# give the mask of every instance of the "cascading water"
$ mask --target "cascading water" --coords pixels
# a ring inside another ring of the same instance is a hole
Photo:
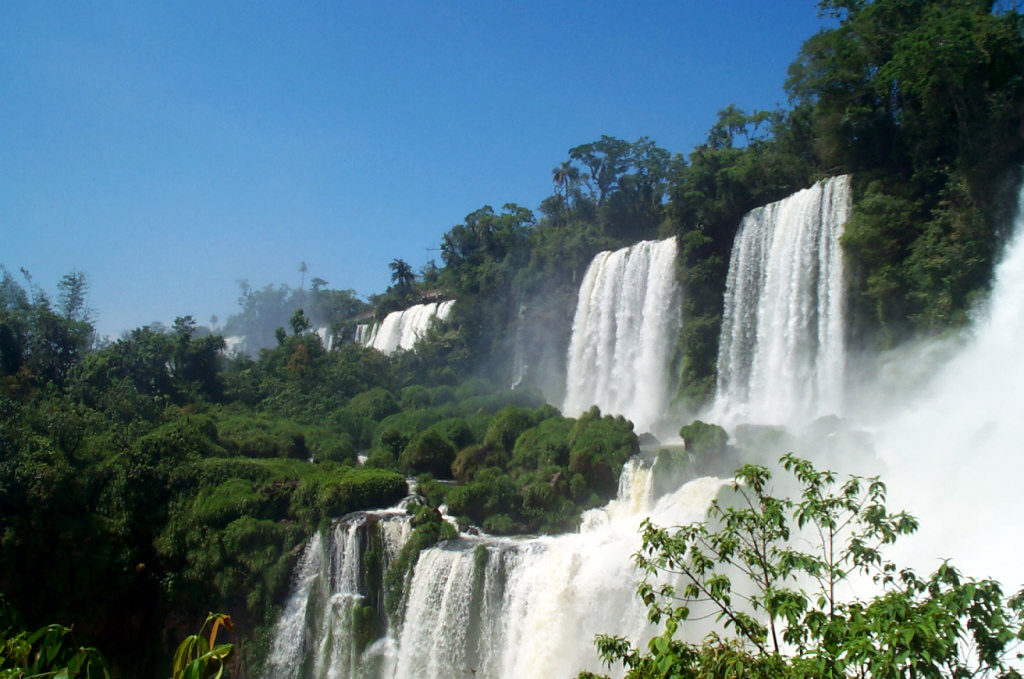
[[[421,552],[397,625],[359,655],[344,630],[351,628],[352,612],[368,595],[351,573],[358,573],[362,559],[354,526],[362,523],[348,519],[336,525],[331,541],[319,534],[306,549],[287,608],[276,630],[265,677],[359,677],[365,679],[445,679],[476,676],[508,679],[571,676],[584,669],[603,671],[592,640],[597,633],[620,634],[637,640],[649,632],[646,610],[634,593],[640,576],[630,556],[640,548],[640,522],[648,516],[665,526],[699,520],[723,484],[715,478],[699,479],[654,502],[650,469],[634,459],[621,474],[618,497],[603,508],[587,512],[579,533],[532,538],[461,537]]]
[[[743,219],[733,246],[727,282],[718,366],[718,380],[714,416],[721,420],[798,424],[821,415],[839,412],[843,401],[845,361],[845,274],[839,239],[851,209],[850,177],[842,176],[823,181],[778,202],[751,211]]]
[[[329,530],[316,533],[307,545],[297,568],[292,591],[282,615],[276,625],[263,676],[267,679],[292,679],[376,676],[389,657],[384,646],[378,644],[363,650],[360,645],[370,631],[384,624],[383,605],[384,594],[379,584],[411,532],[410,517],[400,508],[352,514],[335,523]],[[368,586],[367,568],[376,569],[379,582],[372,592]],[[367,563],[367,551],[372,553],[372,564]]]
[[[315,333],[321,340],[323,347],[329,351],[333,346],[334,335],[330,327],[324,327],[316,328]]]
[[[365,324],[357,327],[355,341],[360,344],[374,348],[386,354],[390,354],[397,350],[408,350],[413,348],[415,344],[425,333],[434,319],[443,320],[448,317],[454,300],[440,302],[415,305],[407,309],[389,313],[381,323],[371,325]]]
[[[677,245],[675,238],[661,241],[644,241],[625,249],[600,253],[592,260],[580,287],[568,357],[566,396],[563,408],[567,415],[575,416],[596,405],[604,412],[623,415],[633,421],[639,431],[649,430],[664,414],[670,398],[669,361],[680,325],[680,291],[676,278]]]

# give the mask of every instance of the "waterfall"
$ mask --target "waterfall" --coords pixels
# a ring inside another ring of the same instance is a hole
[[[799,424],[821,415],[839,412],[843,404],[845,361],[845,273],[839,239],[851,209],[850,177],[842,176],[823,181],[778,202],[751,211],[742,220],[733,247],[727,280],[719,353],[717,393],[714,411],[719,418],[781,424]]]
[[[356,327],[355,342],[377,349],[386,354],[390,354],[397,350],[410,350],[425,333],[435,318],[442,320],[448,317],[454,300],[441,301],[443,302],[419,304],[403,310],[389,313],[382,322],[374,324],[362,324]]]
[[[282,614],[275,626],[263,676],[267,679],[294,679],[375,676],[378,668],[386,663],[388,656],[379,643],[362,649],[359,641],[376,635],[371,633],[385,623],[382,590],[368,591],[366,569],[375,568],[381,581],[411,532],[410,519],[402,508],[371,512],[357,512],[334,523],[329,530],[316,533],[307,545],[296,569],[292,590]],[[376,545],[375,564],[366,564],[368,551]]]
[[[595,634],[621,635],[642,649],[653,631],[635,591],[640,576],[630,557],[641,547],[640,522],[649,516],[656,525],[679,525],[701,519],[725,481],[699,478],[660,498],[653,497],[651,469],[632,459],[621,472],[618,496],[602,508],[585,512],[578,532],[556,536],[503,538],[469,534],[422,551],[395,621],[377,620],[378,639],[355,642],[356,625],[377,593],[367,591],[364,559],[373,530],[387,546],[380,565],[385,571],[410,533],[409,521],[401,511],[358,513],[312,538],[297,568],[291,595],[276,628],[264,677],[394,679],[569,677],[584,669],[621,676],[622,668],[602,668],[592,641]],[[1009,592],[1020,587],[1024,545],[1019,516],[1019,480],[1024,474],[1024,419],[1020,415],[1019,385],[1024,383],[1024,217],[1018,216],[1018,234],[998,267],[992,297],[962,348],[923,385],[892,395],[893,384],[866,386],[865,403],[884,403],[884,413],[858,413],[857,425],[872,431],[879,460],[871,461],[867,445],[837,459],[859,475],[880,461],[894,511],[905,508],[923,519],[920,534],[897,542],[894,561],[931,571],[942,557],[951,557],[971,575],[1000,577]],[[722,417],[794,424],[820,413],[844,413],[843,268],[837,242],[849,209],[849,179],[842,176],[750,213],[742,224],[730,265],[717,406]],[[670,343],[660,334],[679,305],[674,276],[675,242],[662,240],[596,256],[581,286],[570,354],[570,390],[577,410],[595,403],[640,419],[627,401],[611,398],[627,390],[638,399],[635,381],[645,362],[664,366]],[[695,616],[677,633],[687,641],[699,641],[707,631]],[[627,356],[631,369],[625,374],[611,370]],[[643,389],[663,388],[649,372]],[[651,353],[641,361],[626,346]]]
[[[604,412],[623,415],[633,421],[640,431],[648,430],[663,416],[670,398],[670,358],[680,325],[680,293],[675,270],[677,251],[676,239],[643,241],[628,248],[600,253],[594,257],[580,286],[568,356],[566,393],[563,409],[570,416],[578,415],[596,404]]]
[[[509,679],[572,676],[584,669],[604,673],[592,640],[597,633],[620,634],[637,640],[651,635],[645,608],[634,592],[640,577],[631,557],[641,546],[640,525],[646,516],[663,525],[683,524],[700,519],[724,482],[711,478],[698,479],[661,498],[653,499],[650,468],[632,459],[621,474],[618,497],[606,506],[586,513],[578,533],[522,539],[467,535],[422,551],[395,627],[360,652],[352,640],[353,611],[368,597],[359,575],[366,537],[366,518],[380,513],[358,513],[335,524],[329,537],[319,533],[305,549],[285,611],[277,624],[264,678],[446,679],[477,676]],[[377,525],[409,525],[394,511],[377,520]],[[397,546],[409,536],[407,532],[394,541]]]
[[[316,328],[315,334],[319,337],[324,348],[329,351],[333,348],[334,335],[330,327],[326,326]]]

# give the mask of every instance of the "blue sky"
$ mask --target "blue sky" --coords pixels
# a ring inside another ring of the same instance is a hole
[[[674,0],[642,2],[348,2],[57,2],[0,2],[0,262],[15,274],[23,266],[51,294],[64,272],[84,270],[101,333],[115,338],[124,330],[190,313],[202,324],[216,314],[222,321],[237,310],[238,282],[300,285],[299,263],[337,289],[352,288],[362,296],[384,291],[389,282],[388,262],[401,257],[418,269],[436,253],[443,233],[484,204],[518,203],[534,210],[552,191],[551,169],[567,157],[568,148],[608,135],[631,141],[645,135],[672,153],[687,153],[703,139],[718,110],[731,103],[747,111],[785,106],[784,76],[801,43],[822,25],[814,2]]]

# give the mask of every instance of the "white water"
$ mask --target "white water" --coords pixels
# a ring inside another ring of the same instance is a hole
[[[315,334],[319,337],[324,348],[328,351],[332,349],[334,337],[330,327],[324,326],[325,327],[320,327],[315,330]]]
[[[641,545],[639,523],[648,516],[665,526],[699,520],[723,484],[719,479],[701,478],[656,501],[651,496],[652,479],[649,469],[632,460],[621,474],[618,498],[603,508],[587,512],[579,533],[531,538],[466,537],[421,552],[405,602],[403,624],[357,656],[344,630],[353,605],[364,597],[358,576],[362,561],[355,537],[359,521],[337,523],[330,541],[318,534],[305,551],[285,613],[279,621],[264,677],[361,677],[367,679],[444,679],[475,676],[532,679],[536,677],[571,677],[581,670],[608,671],[600,665],[592,638],[598,633],[619,634],[638,640],[650,634],[645,609],[634,593],[640,576],[631,558]]]
[[[386,354],[399,350],[411,350],[425,333],[434,319],[442,320],[448,317],[453,303],[452,299],[440,302],[415,305],[407,309],[389,313],[382,322],[370,325],[364,324],[357,326],[355,342],[374,348]]]
[[[581,284],[569,348],[566,391],[563,409],[567,416],[577,416],[595,404],[605,413],[620,414],[632,420],[638,431],[647,431],[664,416],[670,397],[669,361],[680,325],[680,291],[676,279],[677,244],[674,238],[661,241],[643,241],[629,248],[599,253],[592,261]]]
[[[718,381],[713,420],[727,422],[745,421],[800,425],[818,416],[842,412],[845,364],[845,274],[839,238],[850,211],[850,181],[846,176],[829,179],[778,202],[751,211],[743,218],[733,247],[727,282],[718,366]]]
[[[383,548],[382,565],[385,572],[411,533],[410,520],[403,509],[356,513],[334,524],[325,535],[323,531],[316,533],[307,545],[297,567],[292,590],[283,613],[276,624],[263,675],[265,679],[333,678],[364,676],[382,663],[378,656],[379,648],[372,646],[363,652],[356,648],[353,631],[357,610],[368,598],[363,575],[369,518],[380,535]]]
[[[893,505],[906,508],[923,520],[919,535],[906,542],[903,553],[929,572],[937,566],[939,557],[954,557],[954,564],[975,577],[996,577],[1012,592],[1024,585],[1024,521],[1021,514],[1022,481],[1024,477],[1024,303],[1024,193],[1022,189],[1013,238],[997,268],[990,303],[980,314],[965,348],[934,374],[933,379],[909,398],[901,410],[878,427],[877,447],[888,468],[882,472],[889,483]]]

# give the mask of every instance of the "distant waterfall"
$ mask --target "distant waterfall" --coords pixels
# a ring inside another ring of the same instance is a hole
[[[441,302],[421,304],[402,310],[389,313],[381,323],[357,326],[355,342],[377,349],[386,354],[390,354],[397,350],[410,350],[425,333],[434,317],[440,320],[447,318],[453,304],[453,299]]]
[[[850,177],[843,176],[822,181],[781,201],[751,211],[743,218],[734,244],[728,273],[718,365],[716,411],[724,417],[758,422],[795,423],[841,410],[843,396],[845,359],[845,273],[839,239],[851,208]]]
[[[315,334],[319,337],[324,348],[329,351],[333,348],[334,335],[330,327],[324,326],[325,327],[320,327],[315,330]]]
[[[623,415],[632,420],[640,431],[647,430],[664,415],[670,396],[669,363],[673,345],[680,327],[680,292],[676,277],[677,242],[672,238],[661,241],[644,241],[624,249],[599,253],[591,262],[580,287],[568,357],[565,412],[572,417],[597,404],[603,412]]]
[[[574,676],[583,669],[605,673],[592,640],[597,633],[625,635],[634,640],[649,638],[651,631],[644,606],[635,593],[640,574],[630,556],[641,547],[640,523],[647,517],[662,525],[682,524],[701,519],[724,482],[710,478],[699,479],[656,501],[651,496],[651,469],[633,459],[622,470],[618,498],[602,508],[587,512],[578,533],[532,538],[501,538],[471,535],[445,542],[421,552],[405,597],[399,624],[359,652],[353,640],[354,613],[369,596],[359,578],[367,520],[362,513],[335,524],[330,534],[319,534],[308,546],[298,571],[288,605],[277,626],[264,679],[447,679],[465,677],[509,679]],[[394,518],[380,519],[378,526],[409,526]]]

